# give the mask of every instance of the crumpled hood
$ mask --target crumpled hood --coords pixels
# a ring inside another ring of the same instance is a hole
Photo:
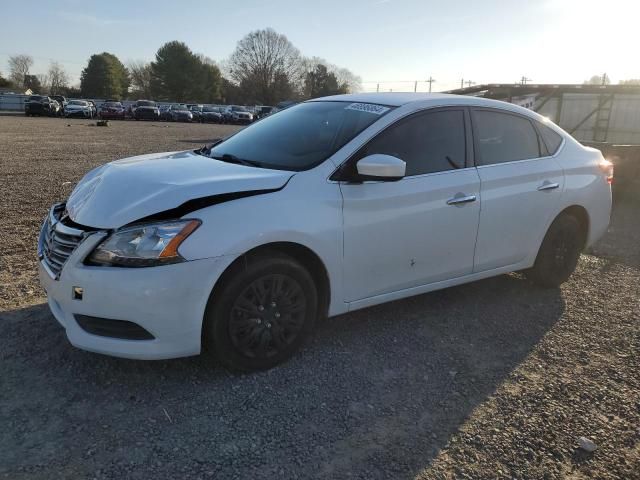
[[[77,185],[71,194],[66,205],[70,219],[81,225],[97,228],[116,228],[157,213],[176,208],[188,201],[220,194],[277,189],[283,187],[295,172],[257,168],[224,162],[186,151],[145,155],[128,158],[107,164],[90,171]]]

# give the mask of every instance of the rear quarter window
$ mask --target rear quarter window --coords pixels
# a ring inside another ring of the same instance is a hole
[[[557,152],[560,147],[562,143],[562,136],[557,133],[549,127],[543,124],[544,123],[537,122],[540,133],[543,141],[547,148],[549,155],[553,155]]]

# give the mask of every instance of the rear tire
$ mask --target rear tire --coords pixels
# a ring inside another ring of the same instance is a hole
[[[579,221],[573,216],[569,214],[563,214],[556,218],[547,231],[537,256],[534,266],[524,274],[536,284],[549,288],[555,288],[567,281],[576,268],[585,241],[584,234]]]
[[[203,342],[205,350],[210,350],[225,367],[231,370],[246,372],[269,369],[285,361],[295,354],[309,337],[315,324],[318,310],[318,293],[312,277],[305,268],[289,256],[277,252],[270,255],[250,258],[240,264],[215,294],[210,298],[205,315]]]

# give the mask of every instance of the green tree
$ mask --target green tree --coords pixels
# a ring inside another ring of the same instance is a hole
[[[116,56],[107,52],[92,55],[86,68],[82,71],[80,88],[83,96],[88,97],[121,99],[126,97],[130,82],[128,71]]]
[[[5,78],[0,74],[0,88],[13,88],[13,84],[10,80]]]
[[[193,100],[204,102],[202,103],[212,103],[220,101],[222,92],[222,77],[219,68],[215,65],[204,63],[201,68],[201,84],[202,94]]]
[[[305,85],[304,92],[307,97],[314,98],[331,95],[342,94],[349,92],[349,86],[345,84],[339,84],[336,75],[329,72],[326,66],[322,64],[316,64],[312,70],[307,72],[305,79]]]
[[[63,89],[62,94],[67,97],[70,98],[82,98],[82,93],[80,89],[76,86],[70,86]]]
[[[160,47],[155,55],[155,61],[151,63],[151,76],[150,83],[151,91],[155,97],[161,100],[171,100],[181,102],[201,101],[209,103],[220,98],[222,81],[220,71],[213,61],[204,56],[193,53],[185,43],[177,41],[171,41]]]

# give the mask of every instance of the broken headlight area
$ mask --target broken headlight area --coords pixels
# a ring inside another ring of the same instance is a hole
[[[86,260],[87,265],[95,265],[125,267],[144,267],[179,263],[186,260],[178,253],[179,246],[188,236],[200,226],[201,221],[192,219],[139,225],[124,228],[115,231],[96,247]]]

